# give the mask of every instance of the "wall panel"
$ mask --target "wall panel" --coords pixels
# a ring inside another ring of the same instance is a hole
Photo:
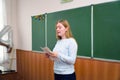
[[[30,51],[18,50],[17,51],[17,67],[18,75],[20,80],[54,80],[53,67],[53,62],[46,58],[45,58],[44,54],[40,54],[35,52]],[[75,65],[76,74],[77,80],[120,80],[120,63],[116,62],[110,62],[97,60],[93,59],[77,58]]]

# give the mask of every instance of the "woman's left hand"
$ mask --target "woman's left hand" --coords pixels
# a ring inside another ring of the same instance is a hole
[[[57,58],[58,54],[57,52],[53,52],[49,54],[51,55],[49,56],[56,58]]]

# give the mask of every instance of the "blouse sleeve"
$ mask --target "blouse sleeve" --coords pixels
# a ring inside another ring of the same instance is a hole
[[[75,40],[73,39],[72,39],[69,44],[68,52],[69,54],[68,55],[60,54],[59,52],[58,57],[58,58],[64,62],[68,63],[69,64],[74,64],[76,59],[78,46]]]

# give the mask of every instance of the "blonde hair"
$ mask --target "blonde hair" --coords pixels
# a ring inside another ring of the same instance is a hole
[[[67,20],[65,20],[61,19],[63,20],[58,20],[56,24],[59,23],[60,23],[66,28],[68,28],[67,32],[65,34],[66,38],[70,38],[73,37],[72,32],[70,28],[70,26]],[[57,39],[61,39],[61,37],[56,35]]]

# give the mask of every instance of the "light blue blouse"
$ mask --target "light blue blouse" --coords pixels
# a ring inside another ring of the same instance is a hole
[[[76,59],[78,46],[74,38],[66,38],[68,39],[64,39],[58,40],[53,50],[53,51],[58,53],[58,57],[54,59],[54,73],[59,74],[71,74],[75,71],[74,68],[74,64]]]

